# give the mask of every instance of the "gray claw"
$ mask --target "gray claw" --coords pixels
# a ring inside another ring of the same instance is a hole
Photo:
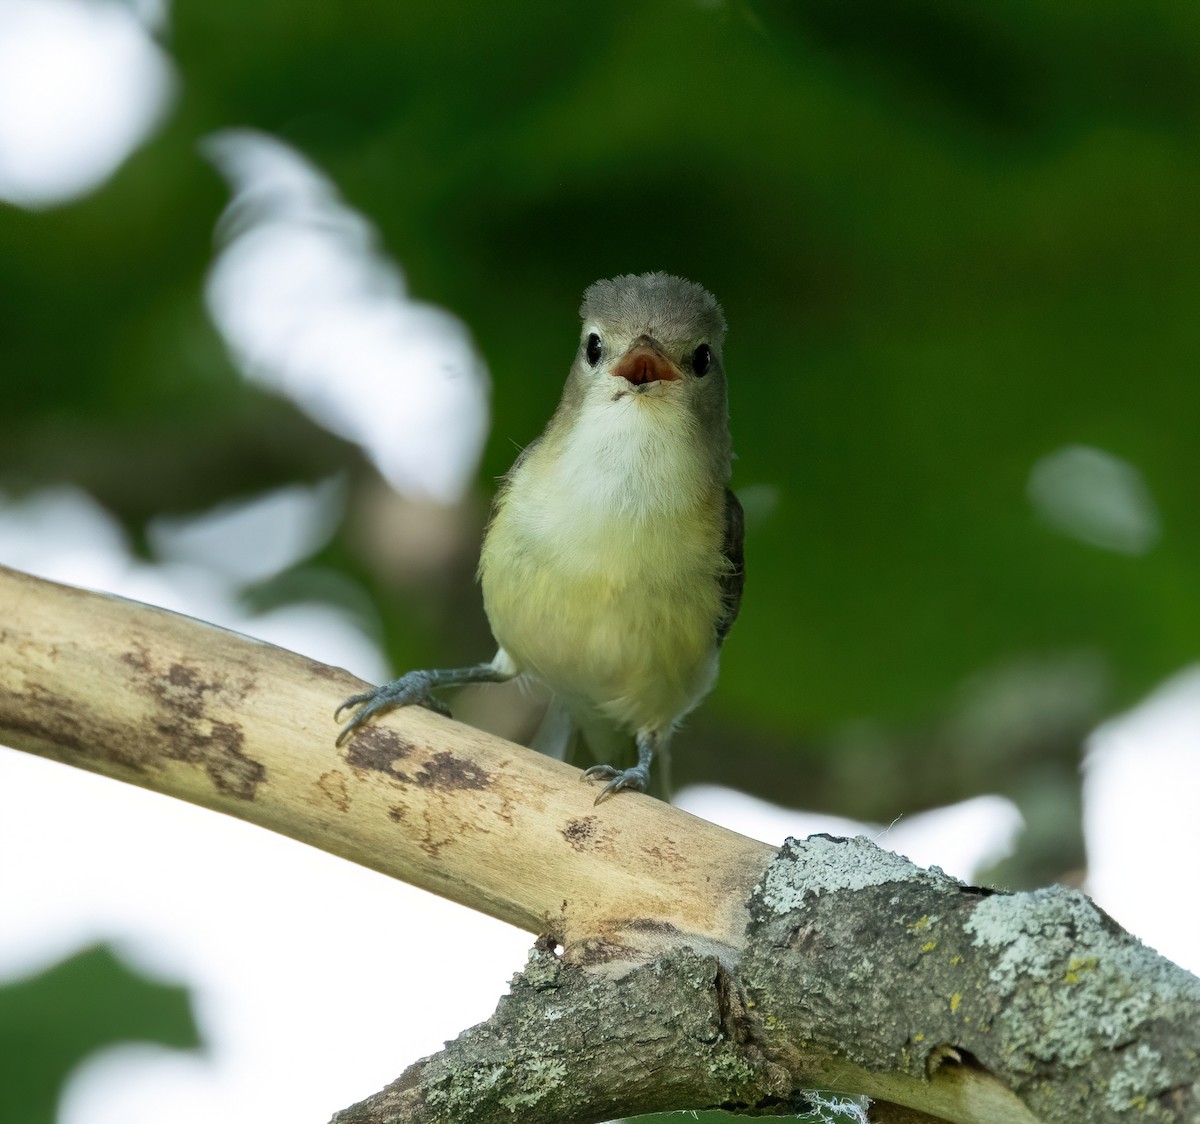
[[[375,714],[408,705],[421,705],[449,718],[450,710],[445,704],[430,693],[431,679],[427,672],[413,671],[395,680],[369,691],[350,696],[336,709],[334,717],[336,721],[345,710],[357,706],[361,707],[344,725],[337,738],[335,744],[340,747],[351,733]]]
[[[586,780],[601,779],[609,779],[609,783],[599,792],[594,801],[596,805],[618,792],[625,790],[645,792],[649,782],[649,769],[640,765],[624,770],[619,770],[609,765],[597,765],[585,770],[580,779]]]
[[[343,711],[369,700],[374,696],[375,690],[353,695],[349,697],[341,703],[334,713],[334,720],[338,721]]]
[[[585,782],[596,779],[605,779],[617,776],[619,772],[615,767],[608,765],[596,765],[588,768],[581,773],[580,780]]]

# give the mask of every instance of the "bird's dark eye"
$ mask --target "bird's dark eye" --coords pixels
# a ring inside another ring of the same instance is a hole
[[[705,344],[701,344],[694,351],[692,357],[692,366],[694,373],[698,376],[702,376],[706,374],[709,369],[711,363],[712,355],[709,345]]]
[[[595,367],[600,360],[602,348],[601,340],[598,334],[594,332],[589,334],[586,345],[586,358],[589,365]]]

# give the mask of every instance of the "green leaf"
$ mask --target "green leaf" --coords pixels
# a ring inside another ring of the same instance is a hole
[[[129,1041],[152,1042],[179,1049],[196,1049],[200,1044],[187,988],[154,982],[130,969],[108,946],[98,945],[82,951],[33,977],[0,986],[0,1088],[4,1089],[2,1118],[15,1124],[52,1124],[63,1084],[74,1069],[91,1054],[115,1043]]]

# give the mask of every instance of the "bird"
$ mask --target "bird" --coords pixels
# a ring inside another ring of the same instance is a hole
[[[579,343],[558,406],[540,436],[525,447],[499,485],[482,545],[478,572],[486,614],[498,649],[492,660],[465,668],[413,671],[379,687],[348,697],[334,715],[354,711],[336,739],[339,745],[373,715],[413,703],[449,714],[435,690],[525,676],[542,684],[552,695],[550,714],[569,718],[572,745],[581,740],[594,762],[582,779],[603,782],[596,804],[624,790],[647,791],[654,757],[664,758],[675,727],[708,695],[716,681],[722,645],[739,612],[745,578],[743,509],[729,486],[733,459],[723,352],[726,321],[717,300],[699,284],[660,271],[596,281],[583,294]]]

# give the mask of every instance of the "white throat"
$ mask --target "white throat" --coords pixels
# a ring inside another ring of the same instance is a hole
[[[711,491],[712,485],[694,417],[683,403],[670,394],[639,393],[631,391],[619,396],[592,394],[583,401],[579,415],[563,441],[554,473],[560,486],[577,504],[633,519],[658,517],[689,508]]]

